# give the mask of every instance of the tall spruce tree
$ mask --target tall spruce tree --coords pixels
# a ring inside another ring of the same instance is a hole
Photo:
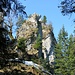
[[[67,53],[68,41],[68,34],[65,30],[64,26],[63,26],[59,33],[57,43],[55,49],[55,74],[58,75],[67,75],[66,72],[67,65],[66,67],[67,54],[65,53]]]
[[[69,43],[68,50],[68,56],[67,67],[68,75],[75,75],[75,37],[72,35],[71,34],[69,38],[69,42],[68,45]]]

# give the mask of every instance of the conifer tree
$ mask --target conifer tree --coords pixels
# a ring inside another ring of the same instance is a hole
[[[43,16],[43,19],[42,21],[45,25],[47,21],[47,20],[46,16]]]
[[[0,0],[0,61],[1,59],[0,65],[1,67],[4,63],[6,65],[5,61],[7,61],[7,60],[10,56],[8,54],[9,49],[7,47],[11,45],[11,44],[12,41],[13,43],[13,39],[11,42],[10,41],[9,39],[8,41],[8,36],[9,38],[8,33],[9,33],[8,30],[4,29],[8,27],[6,26],[4,26],[4,21],[5,19],[3,18],[9,16],[12,11],[12,15],[13,14],[17,16],[18,16],[18,14],[22,13],[20,14],[26,14],[25,10],[24,12],[25,6],[22,5],[19,1],[20,0]],[[10,44],[8,44],[9,41],[10,43]],[[11,27],[12,29],[12,24]],[[14,55],[13,56],[14,58]]]
[[[63,15],[67,15],[75,12],[75,0],[62,0],[59,7],[61,7],[61,12]]]
[[[68,56],[67,67],[68,75],[74,75],[75,73],[75,37],[72,35],[71,34],[69,38],[69,42],[68,45],[69,43],[68,50]]]
[[[66,52],[67,54],[68,41],[68,34],[65,30],[64,26],[63,26],[59,33],[57,43],[55,49],[55,74],[58,75],[67,75],[66,72],[66,67],[67,69],[66,63],[67,57]]]

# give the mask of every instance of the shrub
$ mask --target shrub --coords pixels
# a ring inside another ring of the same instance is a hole
[[[40,35],[39,34],[35,42],[34,47],[35,49],[39,49],[41,47],[41,43],[42,43]]]
[[[24,38],[20,38],[18,41],[18,46],[17,44],[18,49],[22,50],[22,52],[24,52],[26,47],[26,43],[25,45],[26,40]]]

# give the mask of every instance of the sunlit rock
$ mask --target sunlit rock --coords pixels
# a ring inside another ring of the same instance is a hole
[[[27,46],[26,50],[28,53],[35,54],[36,53],[37,54],[38,52],[38,57],[39,57],[43,56],[45,60],[46,59],[50,64],[54,62],[54,49],[56,42],[56,40],[54,36],[53,30],[51,25],[45,25],[42,23],[41,16],[35,13],[31,15],[28,19],[28,20],[25,21],[22,26],[18,29],[17,36],[18,39],[22,37],[26,39],[26,46]],[[35,43],[38,36],[39,34],[40,36],[40,38],[42,42],[41,47],[42,48],[36,49],[34,47],[34,45],[37,43]]]

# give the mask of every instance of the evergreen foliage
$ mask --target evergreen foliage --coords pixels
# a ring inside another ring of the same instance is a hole
[[[45,25],[47,21],[47,20],[46,16],[43,16],[43,19],[42,21]]]
[[[70,14],[75,12],[75,0],[63,0],[63,2],[62,0],[60,4],[62,4],[58,7],[61,7],[61,13],[64,15]]]
[[[41,42],[42,43],[40,35],[39,34],[35,42],[34,47],[34,48],[38,50],[41,46]]]
[[[74,75],[75,73],[75,63],[74,65],[75,61],[75,37],[72,35],[71,34],[68,38],[68,33],[66,32],[64,26],[60,31],[58,36],[58,40],[55,48],[55,69],[54,67],[55,71],[55,74],[58,75]]]
[[[14,15],[18,15],[20,13],[26,14],[25,10],[24,12],[25,7],[25,5],[24,7],[21,3],[20,4],[18,0],[0,0],[0,15],[2,14],[2,17],[0,16],[0,26],[4,27],[3,26],[4,18],[5,16],[9,16],[9,15],[11,12],[11,10],[14,14]],[[3,32],[5,31],[1,30],[2,31],[2,35],[4,35],[5,37],[8,36],[3,34]],[[1,37],[0,40],[2,40]],[[6,38],[5,40],[6,43]],[[13,12],[13,11],[14,11],[15,12]],[[1,28],[0,27],[0,29],[1,29]]]
[[[17,44],[18,49],[22,50],[22,52],[25,52],[26,45],[25,42],[26,42],[24,38],[20,38],[18,41],[18,46]]]
[[[70,35],[69,40],[68,53],[68,57],[67,66],[69,75],[74,75],[75,73],[75,37],[72,35]]]
[[[63,26],[59,33],[58,38],[58,39],[55,49],[55,74],[58,75],[62,75],[60,74],[65,75],[67,74],[65,74],[66,72],[66,68],[67,68],[66,64],[67,58],[67,54],[66,56],[68,42],[68,34],[65,30],[64,26]]]
[[[25,7],[26,6],[24,6],[17,0],[0,0],[0,12],[3,12],[4,16],[10,15],[9,14],[11,10],[16,16],[17,15],[20,13],[26,14],[25,10],[24,12]],[[14,11],[15,12],[13,12],[13,11]]]
[[[24,6],[17,0],[0,0],[0,58],[1,62],[0,63],[0,68],[4,68],[2,67],[1,66],[6,65],[6,63],[7,59],[13,56],[14,58],[14,54],[10,53],[12,48],[11,47],[15,45],[11,43],[13,41],[9,39],[12,37],[9,37],[8,32],[6,29],[4,29],[7,28],[7,26],[4,26],[4,19],[5,21],[4,17],[6,16],[6,17],[10,15],[11,11],[13,15],[14,13],[14,15],[19,16],[17,15],[21,13],[22,14],[26,14],[25,10],[24,12],[25,7],[26,6]],[[4,28],[2,28],[2,27],[6,27]],[[11,27],[12,29],[12,24]],[[9,25],[9,27],[10,27],[10,26]],[[11,29],[11,31],[12,31],[12,30]],[[10,51],[9,52],[9,50],[10,50]]]

